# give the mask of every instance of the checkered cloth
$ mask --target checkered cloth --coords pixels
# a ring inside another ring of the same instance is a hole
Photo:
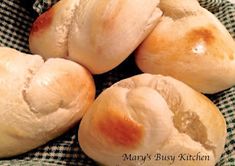
[[[37,1],[29,0],[0,0],[0,46],[6,46],[14,48],[20,51],[29,53],[28,42],[28,35],[33,21],[36,17],[36,13],[40,14],[46,10],[57,1],[55,0],[35,0]],[[95,166],[96,164],[93,160],[89,159],[82,151],[79,145],[77,135],[78,125],[66,133],[62,136],[50,142],[43,146],[25,154],[13,158],[0,160],[0,166],[39,165],[67,165],[71,166],[75,165],[86,166]],[[218,106],[225,118],[227,123],[227,128],[228,134],[225,147],[225,150],[220,160],[217,164],[219,166],[235,166],[235,110],[235,87],[231,88],[218,94],[207,96]],[[132,55],[126,60],[120,66],[109,72],[101,75],[95,76],[95,81],[97,89],[97,95],[103,90],[119,80],[141,73],[136,66]],[[235,39],[235,5],[225,0],[199,0],[202,6],[206,8],[218,17],[220,20],[226,27]]]

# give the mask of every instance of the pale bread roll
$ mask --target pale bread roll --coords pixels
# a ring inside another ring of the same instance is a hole
[[[44,63],[41,57],[36,55],[32,56],[21,53],[13,49],[4,47],[0,47],[0,123],[0,158],[14,156],[26,152],[46,143],[56,137],[62,134],[80,120],[86,111],[89,105],[93,102],[95,94],[95,88],[93,80],[90,73],[83,67],[73,62],[57,58],[58,59],[50,59]]]
[[[200,6],[196,0],[162,0],[160,3],[160,9],[164,12],[164,16],[154,30],[140,46],[136,52],[136,62],[139,68],[144,72],[155,74],[169,75],[178,79],[186,83],[197,90],[204,93],[215,93],[226,89],[234,85],[235,85],[235,42],[229,33],[221,23],[217,19],[217,18],[208,11]]]
[[[88,68],[93,74],[98,74],[106,72],[114,68],[127,58],[153,29],[157,23],[162,14],[158,7],[159,0],[101,0],[62,0],[54,5],[50,10],[39,16],[33,25],[32,28],[29,39],[30,50],[34,53],[39,54],[45,58],[54,57],[64,57],[77,62]]]
[[[192,166],[214,166],[219,159],[224,149],[226,134],[226,124],[222,115],[216,106],[206,97],[183,83],[172,78],[159,75],[142,74],[121,81],[115,84],[101,93],[86,113],[81,122],[78,133],[79,142],[82,149],[87,155],[96,161],[106,166],[113,166],[118,165],[127,166],[146,165],[150,166],[157,165]],[[177,157],[181,154],[207,156],[208,160],[192,160],[184,161]],[[175,162],[170,161],[160,160],[156,161],[154,156],[158,154],[175,156]],[[144,162],[134,156],[143,156],[147,154],[151,155],[151,160],[148,159]],[[126,153],[129,159],[123,160]],[[132,162],[130,156],[132,155]]]
[[[72,59],[82,64],[92,71],[92,73],[102,73],[111,70],[127,58],[153,29],[162,13],[157,7],[159,0],[101,0],[90,0],[85,3],[81,3],[75,14],[69,37],[69,54]]]

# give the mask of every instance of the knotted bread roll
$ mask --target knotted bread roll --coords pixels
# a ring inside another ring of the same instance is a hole
[[[164,16],[154,30],[141,45],[136,52],[136,62],[139,68],[144,72],[155,74],[169,75],[178,79],[186,83],[197,90],[204,93],[215,93],[223,90],[235,85],[235,42],[229,33],[225,28],[218,20],[217,18],[208,11],[200,6],[197,0],[161,0],[159,8],[164,12]]]
[[[162,14],[158,7],[159,0],[79,0],[61,0],[49,10],[37,18],[32,27],[29,39],[29,45],[32,52],[40,55],[47,59],[50,57],[63,57],[78,62],[89,69],[92,73],[97,74],[103,73],[112,69],[118,65],[131,54],[150,32],[154,28]]]
[[[81,119],[88,107],[93,102],[95,94],[95,88],[93,80],[90,73],[83,67],[71,61],[60,59],[50,59],[44,63],[41,57],[36,55],[32,56],[24,54],[13,49],[4,47],[0,47],[0,132],[0,158],[14,156],[28,151],[42,145],[63,133]]]
[[[224,118],[217,108],[208,98],[192,89],[183,83],[172,78],[159,75],[142,74],[120,81],[100,94],[82,119],[78,133],[80,146],[87,155],[96,161],[107,166],[113,166],[117,165],[126,166],[146,165],[150,166],[159,165],[161,166],[173,164],[175,166],[214,166],[219,159],[224,149],[226,133],[226,126]],[[176,156],[174,161],[163,159],[159,159],[157,155]],[[195,156],[190,159],[180,160],[180,155],[189,156]],[[139,156],[146,156],[150,156],[143,162]],[[195,159],[197,154],[201,158]]]

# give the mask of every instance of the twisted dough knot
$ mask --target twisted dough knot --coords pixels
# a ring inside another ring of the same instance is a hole
[[[170,77],[166,77],[159,75],[142,74],[121,81],[104,91],[95,101],[89,109],[87,113],[82,120],[79,130],[79,142],[85,153],[95,160],[103,164],[108,165],[118,164],[123,165],[138,165],[142,161],[122,161],[122,154],[131,154],[142,155],[147,153],[153,155],[159,153],[177,156],[181,153],[193,154],[200,153],[209,156],[210,160],[206,161],[175,161],[173,165],[214,165],[222,153],[224,148],[226,133],[226,125],[223,117],[215,105],[207,98],[181,82]],[[162,165],[167,165],[171,161],[160,161],[156,163]],[[154,165],[154,159],[145,165]]]
[[[0,47],[0,124],[0,158],[14,156],[26,152],[42,145],[62,134],[77,123],[82,117],[91,103],[93,102],[95,95],[95,88],[93,79],[90,73],[83,67],[73,62],[62,59],[50,59],[44,62],[40,56],[36,55],[33,56],[22,53],[10,48]]]
[[[54,57],[63,57],[77,62],[89,69],[92,73],[97,74],[106,72],[117,66],[129,56],[154,28],[162,14],[158,7],[159,0],[101,0],[61,0],[49,10],[40,16],[34,23],[30,34],[29,41],[31,51],[40,55],[45,58]]]
[[[197,0],[160,0],[159,8],[163,11],[164,15],[150,35],[140,45],[135,53],[137,66],[144,72],[155,74],[159,74],[171,76],[189,85],[195,89],[203,93],[213,94],[226,89],[234,85],[235,83],[235,42],[227,30],[215,16],[205,9],[201,7]]]

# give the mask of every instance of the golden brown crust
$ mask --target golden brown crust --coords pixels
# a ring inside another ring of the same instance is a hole
[[[143,130],[143,125],[137,123],[130,119],[124,115],[120,115],[118,112],[114,111],[108,111],[107,113],[102,116],[101,117],[98,122],[94,122],[97,127],[98,131],[99,132],[106,137],[107,141],[111,144],[116,146],[120,146],[128,148],[133,148],[133,149],[138,146],[144,133]]]
[[[42,31],[50,26],[52,22],[53,18],[53,17],[55,13],[56,12],[54,8],[52,8],[50,9],[38,17],[34,23],[33,24],[31,30],[30,35],[33,35],[43,33],[39,31]]]

